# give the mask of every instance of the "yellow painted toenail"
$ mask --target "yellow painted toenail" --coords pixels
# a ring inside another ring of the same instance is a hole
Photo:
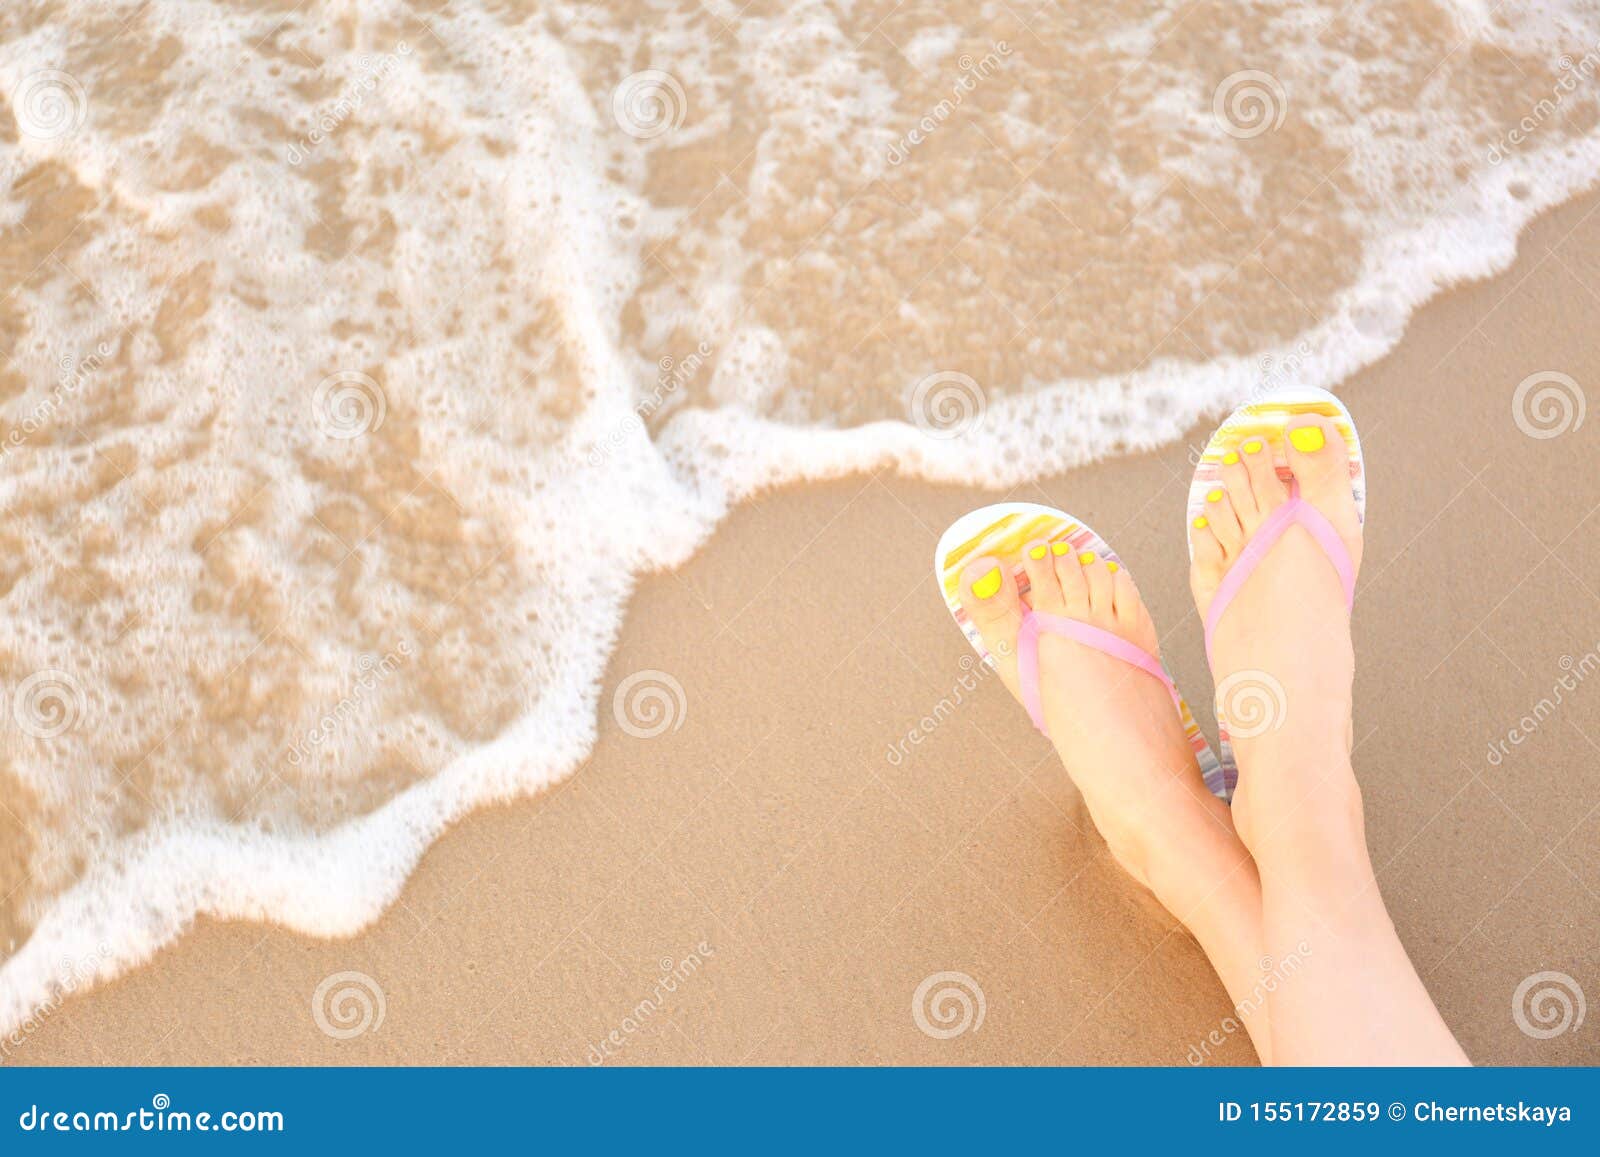
[[[1078,560],[1080,564],[1086,566],[1091,564],[1096,561],[1096,555],[1092,552],[1085,551],[1078,555]]]
[[[1035,560],[1043,559],[1047,553],[1047,548],[1042,544],[1031,549],[1029,553],[1030,557]]]
[[[1222,461],[1224,465],[1232,465],[1236,464],[1241,460],[1238,452],[1230,451],[1223,457]]]
[[[1289,436],[1290,441],[1294,448],[1303,453],[1313,453],[1323,448],[1325,444],[1325,438],[1322,429],[1317,426],[1305,426],[1290,431]]]
[[[1116,573],[1119,568],[1118,562],[1113,561],[1107,561],[1107,570],[1111,573]]]
[[[1204,529],[1209,525],[1208,520],[1204,515],[1194,518],[1193,525],[1196,529]]]
[[[995,567],[972,583],[971,589],[973,594],[980,599],[989,599],[999,592],[1002,582],[1002,576],[999,568]]]
[[[1246,454],[1257,454],[1263,447],[1263,443],[1258,439],[1253,439],[1244,443],[1242,448]]]
[[[1207,503],[1216,503],[1220,501],[1224,494],[1224,492],[1221,488],[1217,488],[1210,491],[1206,496]]]
[[[1057,542],[1051,545],[1051,550],[1054,555],[1058,557],[1067,554],[1070,549],[1070,544],[1066,542]]]

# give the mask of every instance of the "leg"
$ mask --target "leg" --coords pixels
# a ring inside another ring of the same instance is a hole
[[[1052,740],[1115,858],[1196,935],[1236,1004],[1252,1000],[1261,979],[1262,936],[1260,886],[1255,867],[1235,831],[1228,807],[1208,792],[1167,690],[1150,676],[1104,654],[1058,636],[1045,636],[1039,643],[1039,679],[1044,712]],[[1025,551],[1029,605],[1042,612],[1090,623],[1154,653],[1157,645],[1155,628],[1127,571],[1091,554],[1077,557],[1059,544],[1032,543]],[[1010,568],[994,558],[979,558],[966,566],[961,586],[963,606],[979,628],[1000,675],[1013,694],[1019,694],[1016,642],[1025,607]],[[1258,1007],[1244,1022],[1264,1062],[1272,1055],[1268,1010]]]
[[[1465,1064],[1465,1056],[1435,1008],[1402,947],[1379,893],[1365,844],[1361,800],[1350,759],[1353,652],[1342,588],[1324,553],[1302,528],[1292,527],[1262,561],[1222,617],[1212,643],[1216,682],[1225,700],[1230,686],[1265,688],[1274,702],[1272,725],[1233,739],[1241,775],[1234,806],[1239,833],[1259,865],[1265,954],[1281,960],[1294,952],[1299,968],[1279,983],[1270,1000],[1274,1059],[1283,1064]],[[1195,561],[1191,583],[1203,619],[1222,578],[1266,517],[1290,496],[1260,438],[1248,438],[1225,457],[1218,493],[1190,531]],[[1308,414],[1289,422],[1286,454],[1302,495],[1329,519],[1359,566],[1362,532],[1350,489],[1346,448],[1332,421]]]

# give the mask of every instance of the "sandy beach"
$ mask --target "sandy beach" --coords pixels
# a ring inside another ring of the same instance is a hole
[[[1112,863],[1064,772],[1001,686],[980,676],[936,593],[929,558],[942,528],[995,491],[918,483],[885,473],[781,491],[737,510],[691,562],[639,585],[605,680],[598,745],[584,768],[543,796],[477,812],[435,844],[382,919],[350,940],[314,940],[261,924],[203,922],[142,969],[44,1010],[7,1054],[14,1064],[479,1063],[1253,1064],[1257,1058],[1197,944]],[[1510,273],[1449,292],[1416,314],[1399,349],[1339,390],[1361,427],[1372,497],[1355,621],[1358,660],[1356,752],[1374,861],[1396,926],[1450,1026],[1476,1063],[1600,1063],[1593,1032],[1530,1036],[1513,1017],[1513,994],[1534,973],[1557,970],[1600,993],[1600,682],[1581,682],[1600,659],[1600,420],[1534,438],[1513,420],[1516,387],[1540,371],[1568,374],[1592,400],[1600,381],[1600,199],[1589,196],[1545,216],[1526,233]],[[1200,713],[1212,691],[1185,577],[1183,502],[1199,428],[1181,445],[1112,460],[1009,492],[1089,517],[1135,570],[1177,680]],[[683,690],[672,726],[648,739],[624,729],[610,709],[615,688],[640,671],[666,672]],[[959,987],[968,1003],[955,1036],[929,1025],[915,995],[927,984]],[[1578,686],[1524,727],[1565,674]]]

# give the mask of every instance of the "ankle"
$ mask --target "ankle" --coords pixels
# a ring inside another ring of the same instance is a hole
[[[1266,766],[1303,765],[1313,772],[1333,772],[1340,762],[1348,760],[1353,724],[1353,698],[1347,687],[1313,692],[1290,687],[1279,691],[1280,700],[1276,707],[1276,715],[1257,722],[1256,728],[1236,728],[1244,734],[1230,734],[1229,738],[1244,766],[1256,760],[1271,761]]]
[[[1184,856],[1184,848],[1164,829],[1168,826],[1159,822],[1131,823],[1096,818],[1095,823],[1112,857],[1122,869],[1143,887],[1149,889],[1167,907],[1172,908],[1170,901],[1179,866]]]
[[[1321,879],[1331,872],[1337,879],[1346,880],[1349,872],[1370,864],[1365,841],[1363,798],[1342,742],[1336,751],[1321,756],[1285,751],[1258,754],[1248,765],[1269,769],[1267,776],[1246,776],[1234,801],[1242,839],[1256,860]]]
[[[1175,916],[1196,931],[1191,922],[1217,890],[1219,882],[1240,874],[1254,877],[1254,864],[1234,829],[1225,804],[1212,800],[1216,814],[1207,814],[1214,809],[1198,805],[1170,822],[1145,831],[1139,847],[1139,877]]]
[[[1272,839],[1252,851],[1265,886],[1268,879],[1276,886],[1291,890],[1320,909],[1347,904],[1352,898],[1371,891],[1376,882],[1363,837],[1339,831],[1311,830]]]

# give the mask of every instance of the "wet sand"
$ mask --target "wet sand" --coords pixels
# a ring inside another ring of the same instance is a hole
[[[1197,708],[1211,692],[1187,587],[1182,519],[1190,446],[1156,453],[1120,458],[1007,493],[933,486],[882,475],[784,491],[734,513],[709,547],[678,572],[648,578],[636,593],[602,693],[600,742],[586,766],[545,796],[478,813],[437,842],[383,919],[348,941],[316,941],[258,924],[204,922],[145,968],[47,1011],[6,1053],[14,1063],[587,1063],[606,1049],[610,1063],[1253,1064],[1256,1058],[1196,943],[1113,865],[1066,776],[998,682],[974,679],[930,575],[931,550],[943,526],[967,508],[1002,497],[1051,502],[1090,519],[1136,570],[1178,681]],[[1581,681],[1600,640],[1600,417],[1552,438],[1528,437],[1513,420],[1512,393],[1532,373],[1558,370],[1600,402],[1600,199],[1584,198],[1537,222],[1508,275],[1448,293],[1418,314],[1399,349],[1340,390],[1361,427],[1371,485],[1367,553],[1357,598],[1357,762],[1379,878],[1401,936],[1466,1050],[1479,1063],[1600,1063],[1595,1033],[1531,1037],[1513,1019],[1513,993],[1534,972],[1559,971],[1600,997],[1600,679]],[[631,673],[666,671],[684,688],[681,725],[651,739],[628,734],[612,715],[612,692]],[[922,1030],[912,1010],[919,984],[941,972],[963,973],[974,1024],[946,1040]],[[1487,755],[1566,675],[1578,685],[1495,765]],[[930,730],[919,721],[958,693],[964,702]],[[368,1002],[312,1003],[352,983]],[[929,733],[896,761],[888,753],[915,728]]]

